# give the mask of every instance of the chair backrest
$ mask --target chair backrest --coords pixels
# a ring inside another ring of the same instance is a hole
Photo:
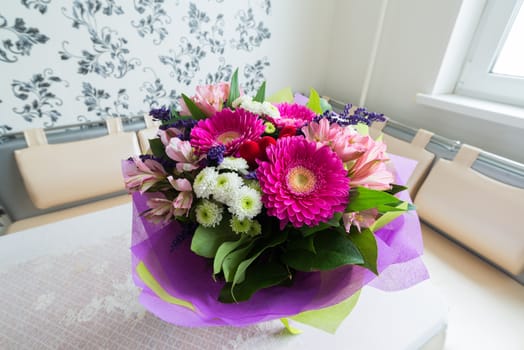
[[[524,189],[510,186],[485,176],[473,170],[471,166],[480,153],[479,149],[464,144],[452,161],[439,159],[433,167],[420,189],[416,197],[415,202],[419,216],[431,225],[452,237],[501,267],[513,275],[517,276],[524,273],[524,227],[520,221],[524,212]]]
[[[143,154],[147,154],[150,153],[149,139],[154,139],[157,135],[158,128],[161,123],[157,121],[153,121],[152,117],[147,113],[144,117],[146,128],[137,131],[138,140]]]
[[[383,136],[383,140],[387,146],[387,152],[393,154],[412,159],[417,161],[417,165],[413,173],[408,180],[407,184],[411,198],[415,198],[418,190],[430,169],[436,155],[424,149],[431,139],[433,133],[423,129],[419,129],[416,134],[411,143],[406,142],[384,133]],[[371,129],[370,127],[370,132],[373,137],[377,137],[386,123],[380,124],[375,123]]]
[[[35,207],[43,209],[75,202],[117,192],[124,190],[121,172],[121,160],[140,153],[138,142],[135,133],[123,132],[122,124],[120,118],[111,118],[106,121],[108,130],[108,135],[96,138],[79,141],[56,144],[48,144],[46,136],[43,129],[28,129],[24,133],[28,147],[14,151],[15,159],[28,194]]]

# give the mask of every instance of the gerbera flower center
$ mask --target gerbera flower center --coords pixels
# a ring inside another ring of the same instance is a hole
[[[317,182],[317,179],[314,173],[310,170],[302,166],[297,166],[290,169],[287,174],[286,178],[286,182],[289,189],[295,194],[303,195],[308,194],[314,190]]]
[[[225,145],[230,142],[240,137],[241,135],[239,132],[235,131],[228,131],[221,133],[217,138],[217,140],[221,143]]]

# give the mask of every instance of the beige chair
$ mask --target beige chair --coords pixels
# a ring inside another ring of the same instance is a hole
[[[28,148],[16,150],[14,156],[29,197],[35,206],[40,209],[44,209],[71,204],[72,207],[78,202],[122,192],[124,187],[121,169],[121,160],[140,153],[138,142],[135,133],[124,133],[120,118],[111,118],[106,121],[108,130],[108,135],[101,137],[80,141],[57,144],[49,144],[43,129],[31,129],[24,132]],[[46,223],[81,214],[102,209],[129,201],[129,196],[125,195],[43,215],[14,222],[8,229],[9,233]]]
[[[147,113],[144,117],[146,128],[138,131],[137,134],[141,150],[144,155],[150,153],[149,139],[153,139],[153,138],[157,137],[157,133],[160,122],[158,121],[153,121],[152,117]]]
[[[423,129],[419,129],[411,143],[406,142],[384,133],[383,136],[383,140],[387,146],[387,152],[393,154],[412,159],[417,161],[417,165],[413,173],[410,177],[407,183],[408,188],[411,198],[415,198],[418,190],[430,169],[436,155],[424,149],[431,139],[433,133]],[[374,123],[370,130],[370,135],[375,138],[379,136],[386,123]]]
[[[459,242],[475,251],[513,275],[524,277],[524,226],[520,220],[524,212],[524,189],[513,187],[487,177],[470,168],[481,150],[464,144],[452,162],[440,158],[433,167],[417,194],[415,202],[419,216],[426,222]]]

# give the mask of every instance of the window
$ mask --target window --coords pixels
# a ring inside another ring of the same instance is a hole
[[[488,0],[484,9],[483,14],[467,56],[462,72],[455,89],[456,94],[519,106],[524,106],[524,13],[523,0]]]

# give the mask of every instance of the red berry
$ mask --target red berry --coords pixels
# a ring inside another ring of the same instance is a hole
[[[296,127],[292,126],[286,126],[282,128],[279,134],[279,137],[295,136],[297,131]]]
[[[254,166],[256,164],[255,159],[259,157],[260,151],[260,147],[258,143],[254,141],[249,140],[247,141],[246,141],[240,145],[239,152],[240,156],[246,160],[250,166]]]
[[[269,136],[263,136],[258,142],[258,144],[260,148],[260,152],[258,157],[260,160],[267,161],[268,159],[266,152],[266,148],[270,145],[272,145],[276,144],[276,140],[273,137]]]

